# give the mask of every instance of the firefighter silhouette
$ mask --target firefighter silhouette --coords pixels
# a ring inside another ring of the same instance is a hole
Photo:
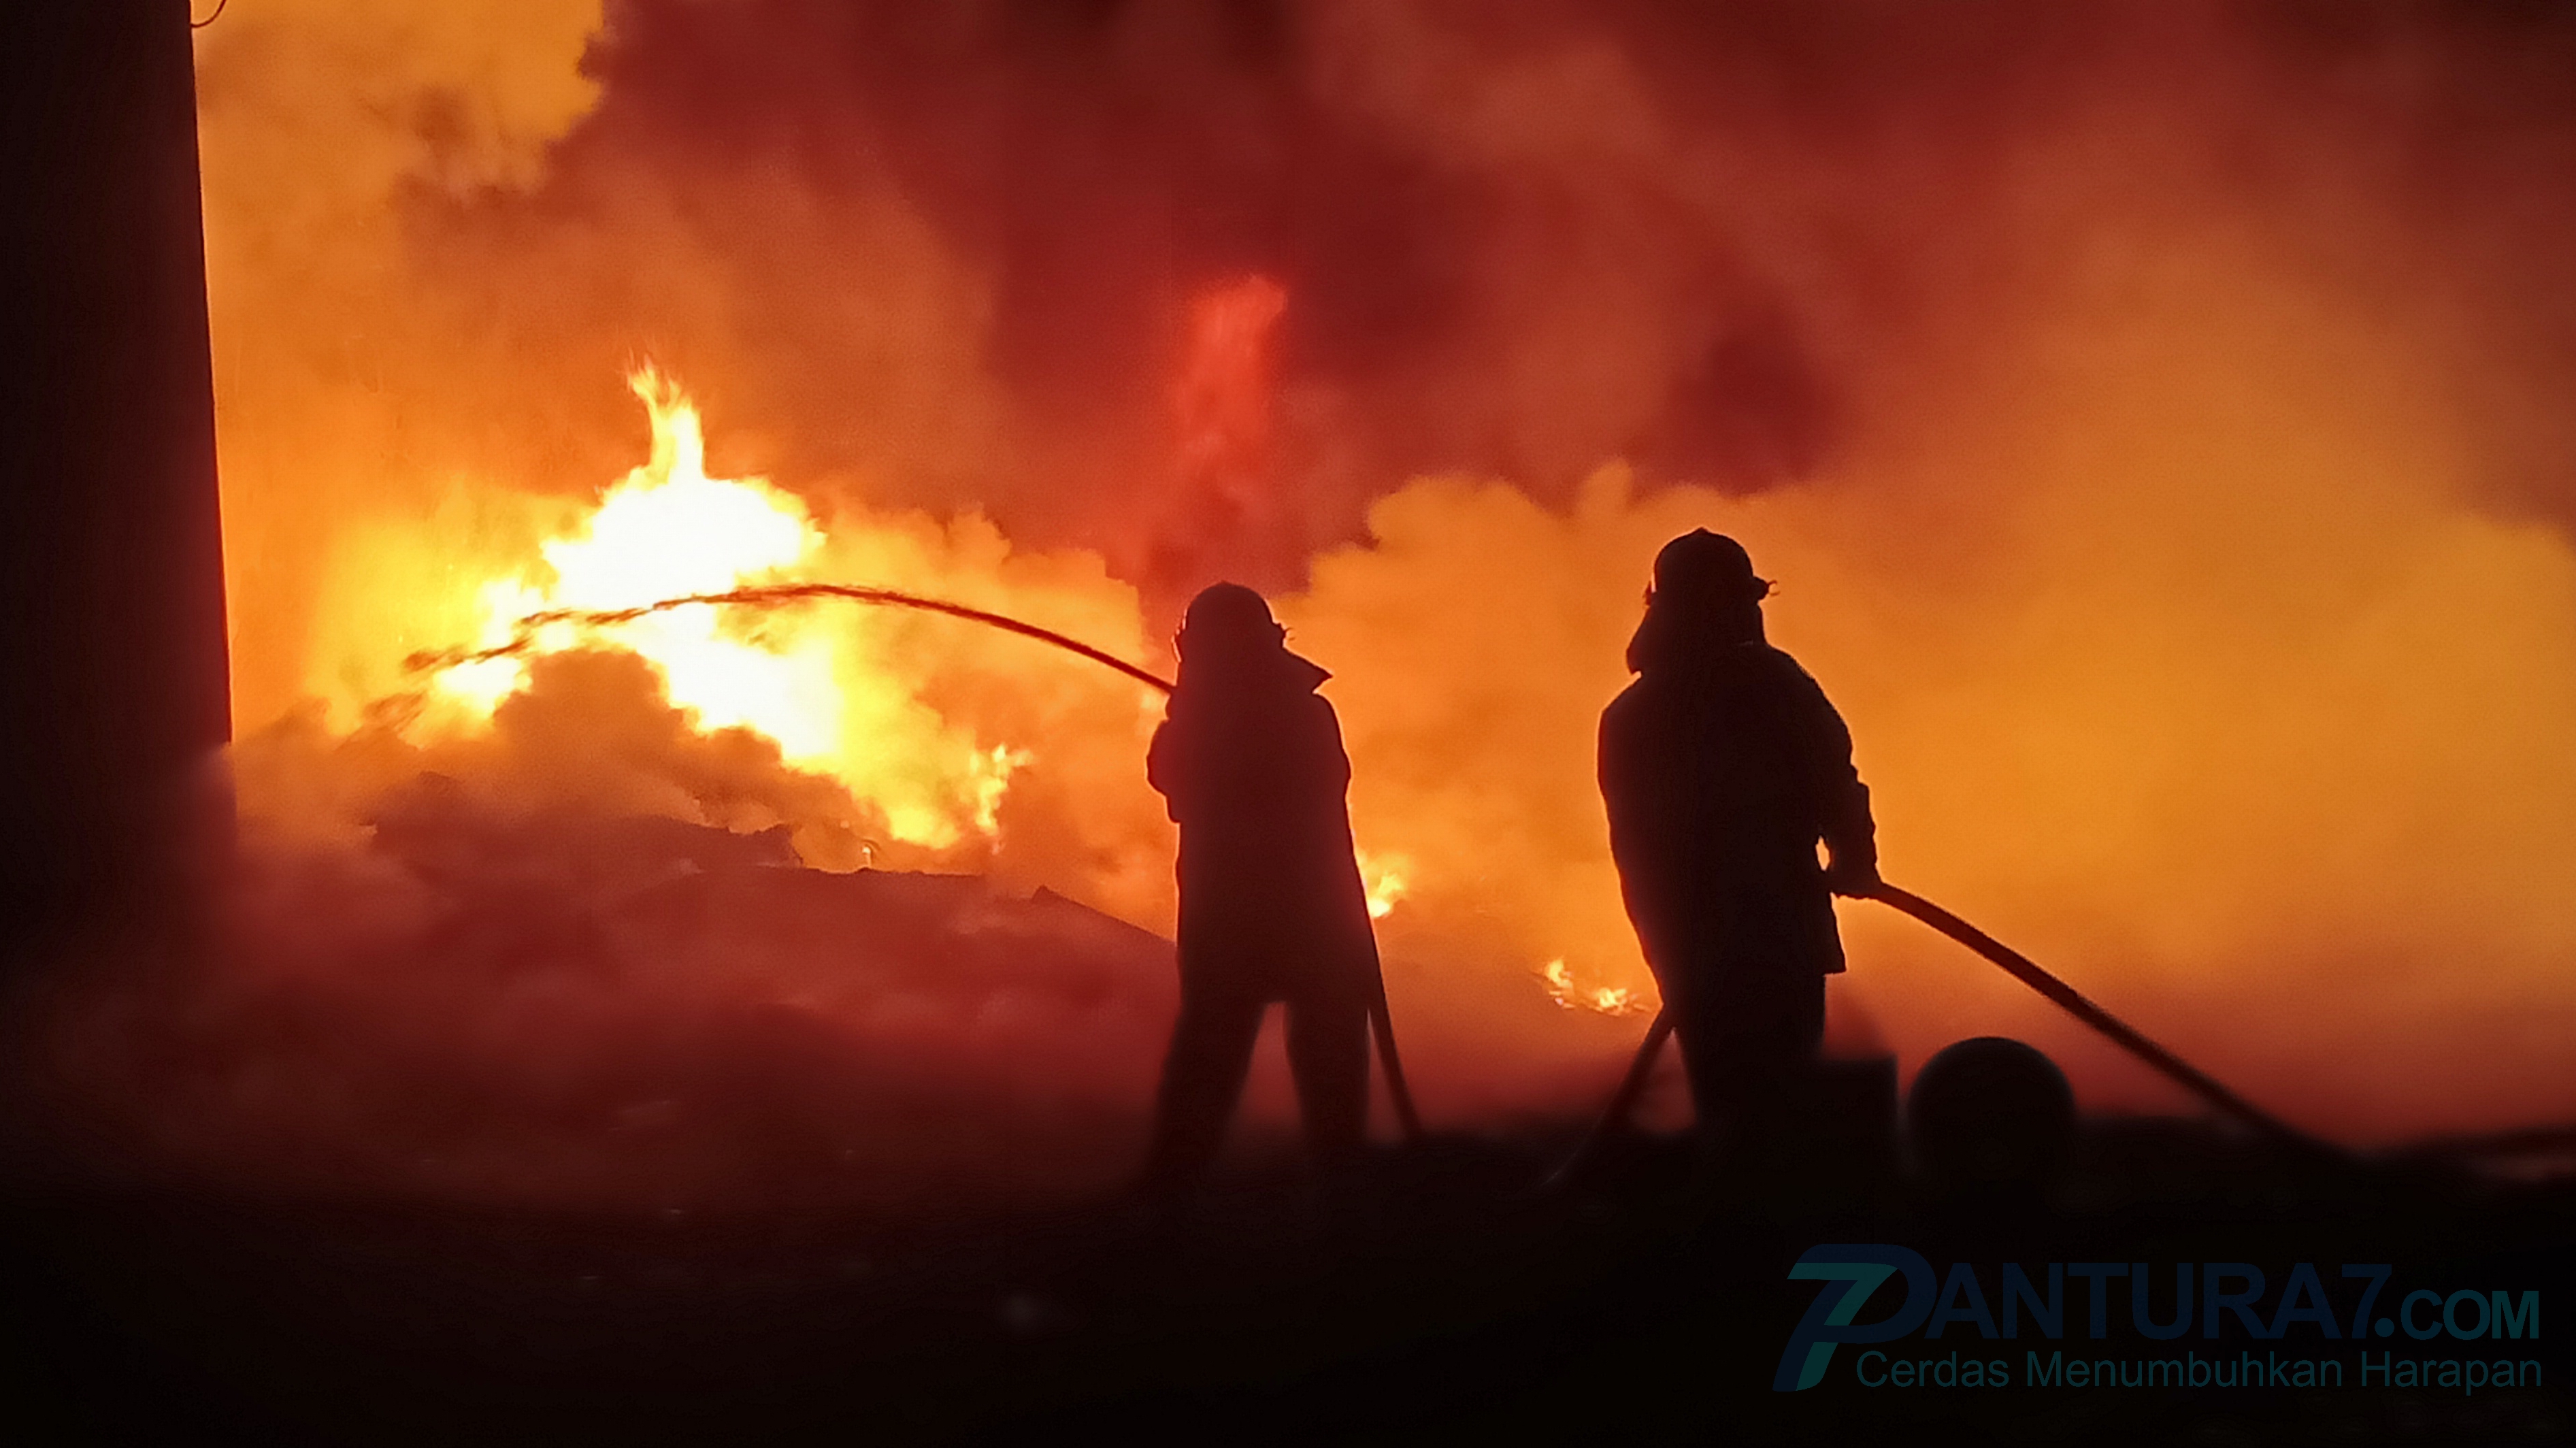
[[[1149,1191],[1168,1192],[1194,1183],[1214,1157],[1243,1087],[1262,1018],[1271,1003],[1285,1004],[1286,1043],[1310,1147],[1324,1163],[1345,1158],[1360,1146],[1367,1110],[1369,1022],[1379,963],[1345,803],[1350,771],[1334,710],[1315,690],[1329,675],[1284,647],[1285,635],[1258,592],[1220,583],[1201,592],[1188,607],[1179,637],[1180,671],[1167,713],[1150,746],[1147,775],[1178,825],[1180,1007],[1162,1076],[1144,1182]]]
[[[1602,714],[1598,769],[1624,901],[1680,1040],[1702,1140],[1714,1147],[1733,1142],[1786,1081],[1813,1061],[1823,1030],[1825,976],[1845,969],[1831,895],[1865,893],[1878,885],[1873,822],[1846,726],[1817,683],[1790,656],[1765,642],[1761,604],[1770,589],[1735,540],[1700,529],[1669,542],[1655,560],[1645,616],[1628,647],[1627,663],[1637,677]]]

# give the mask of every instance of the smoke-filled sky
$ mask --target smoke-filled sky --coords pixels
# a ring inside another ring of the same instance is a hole
[[[1637,1028],[1550,1005],[1533,967],[1562,958],[1578,983],[1643,985],[1608,866],[1590,751],[1654,547],[1700,524],[1735,532],[1779,585],[1770,626],[1845,710],[1878,803],[1888,876],[1975,918],[2239,1088],[2322,1130],[2367,1138],[2576,1114],[2576,534],[2576,13],[2544,4],[1587,3],[697,0],[240,0],[198,43],[239,731],[298,760],[397,684],[402,654],[471,637],[470,585],[638,463],[647,441],[624,375],[650,360],[704,405],[711,473],[766,475],[842,536],[910,529],[906,584],[1050,605],[1140,658],[1192,588],[1228,576],[1270,588],[1345,719],[1362,848],[1407,861],[1410,896],[1385,923],[1396,1002],[1433,1059],[1425,1105],[1499,1103],[1516,1055],[1612,1055]],[[1127,700],[1016,702],[916,661],[913,682],[954,729],[1032,755],[971,864],[1166,923],[1161,814],[1133,774]],[[1857,1001],[1908,1063],[1960,1034],[2024,1034],[2066,1059],[2092,1105],[2171,1100],[2006,981],[1887,915],[1847,904]],[[317,698],[292,750],[268,727]]]
[[[2073,290],[2151,286],[2139,268],[2217,246],[2276,269],[2428,370],[2420,406],[2489,442],[2463,493],[2563,520],[2572,500],[2558,413],[2576,307],[2556,284],[2576,193],[2574,28],[2547,8],[2314,5],[1343,5],[707,3],[332,6],[271,0],[203,40],[213,242],[234,415],[287,388],[360,391],[279,444],[301,459],[336,445],[428,480],[458,469],[567,489],[631,447],[620,373],[649,353],[724,414],[736,462],[884,502],[984,505],[1013,537],[1135,552],[1186,547],[1185,574],[1239,571],[1290,584],[1313,548],[1356,536],[1366,501],[1425,471],[1494,474],[1552,501],[1605,459],[1735,494],[1850,478],[1961,369],[2026,355]],[[1175,471],[1173,389],[1194,295],[1250,273],[1283,285],[1271,447],[1244,528],[1200,528]]]

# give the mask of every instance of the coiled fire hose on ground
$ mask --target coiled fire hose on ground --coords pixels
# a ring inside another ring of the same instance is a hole
[[[1169,696],[1176,684],[1141,667],[1064,634],[1005,615],[935,598],[882,587],[821,583],[787,583],[681,596],[616,610],[555,609],[532,614],[515,621],[509,642],[485,648],[419,651],[407,657],[405,667],[414,673],[424,673],[530,653],[542,631],[556,625],[596,628],[628,623],[652,614],[693,606],[733,605],[774,607],[807,600],[827,599],[923,611],[984,625],[1053,645],[1100,664]],[[1374,995],[1370,1008],[1371,1028],[1390,1102],[1406,1142],[1419,1144],[1424,1134],[1397,1049],[1381,969],[1373,973]]]

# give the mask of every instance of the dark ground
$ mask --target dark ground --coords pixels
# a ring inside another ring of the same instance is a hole
[[[1681,1160],[1669,1146],[1635,1144],[1580,1194],[1532,1192],[1565,1140],[1444,1139],[1319,1188],[1286,1170],[1243,1169],[1177,1221],[1106,1206],[920,1221],[570,1218],[22,1189],[6,1203],[12,1411],[33,1443],[627,1443],[1007,1441],[1089,1427],[1134,1440],[1573,1441],[1648,1430],[1693,1441],[1849,1441],[1901,1426],[1955,1441],[2234,1444],[2576,1442],[2563,1322],[2512,1355],[2544,1353],[2549,1386],[2537,1391],[1979,1389],[1862,1390],[1843,1359],[1814,1391],[1773,1394],[1769,1378],[1813,1288],[1784,1276],[1800,1252],[1823,1241],[1902,1242],[1933,1261],[1997,1262],[2226,1260],[2267,1264],[2274,1294],[2292,1262],[2316,1261],[2345,1313],[2339,1262],[2392,1262],[2397,1286],[2539,1289],[2549,1314],[2565,1312],[2573,1178],[2520,1183],[2383,1162],[2357,1174],[2289,1161],[2195,1124],[2092,1122],[2050,1203],[1938,1202],[1899,1182],[1777,1192],[1695,1229],[1680,1204]],[[2115,1355],[2245,1345],[2108,1343]],[[2436,1340],[2416,1353],[2486,1357],[2494,1347]],[[1912,1351],[1977,1350],[1972,1327]]]

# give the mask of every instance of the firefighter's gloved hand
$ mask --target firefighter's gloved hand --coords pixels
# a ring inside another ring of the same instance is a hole
[[[1826,883],[1833,894],[1853,898],[1864,898],[1875,894],[1883,883],[1874,861],[1847,861],[1836,859],[1829,864],[1825,873]]]

